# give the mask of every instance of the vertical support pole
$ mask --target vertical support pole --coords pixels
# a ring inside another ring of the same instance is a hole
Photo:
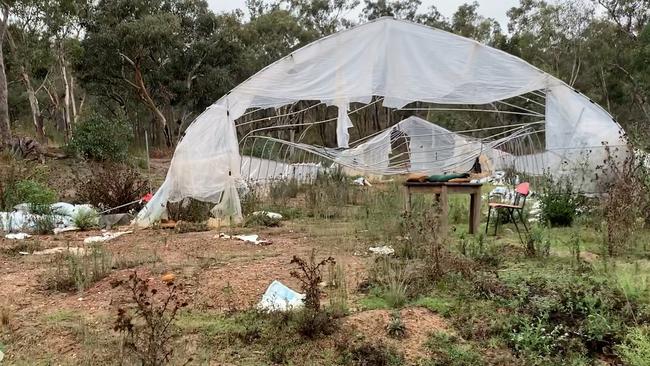
[[[441,232],[444,237],[446,237],[448,233],[448,214],[449,210],[448,193],[448,189],[447,185],[442,185],[441,190],[440,197],[441,219]]]
[[[151,180],[150,163],[150,156],[148,140],[148,134],[145,128],[145,144],[146,154],[147,172],[148,178],[149,192],[152,192]]]
[[[481,202],[481,197],[480,186],[471,194],[470,201],[470,208],[469,233],[474,234],[478,233],[480,224]]]
[[[403,189],[404,201],[405,207],[405,211],[406,213],[410,213],[411,211],[411,194],[410,189],[408,186],[404,186]]]

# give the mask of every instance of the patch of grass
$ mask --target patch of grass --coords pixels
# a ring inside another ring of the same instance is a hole
[[[16,256],[20,254],[20,252],[32,253],[36,251],[39,251],[43,249],[42,243],[37,240],[18,240],[9,247],[2,249],[2,252],[7,255]]]
[[[358,366],[398,366],[404,364],[404,357],[393,348],[380,341],[374,342],[363,341],[359,342],[348,342],[339,345],[342,360],[342,364]]]
[[[239,324],[241,319],[236,316],[227,316],[221,313],[189,311],[184,311],[179,314],[176,323],[179,328],[185,332],[198,332],[208,337],[212,337],[237,332],[242,329]],[[251,321],[249,317],[246,321]]]
[[[616,347],[616,353],[626,365],[635,366],[646,366],[650,365],[650,328],[646,327],[633,327],[626,335],[623,343]]]
[[[425,366],[468,366],[483,365],[484,362],[481,356],[470,344],[462,342],[458,337],[442,332],[434,332],[427,341],[426,345],[433,355],[432,359],[424,362]]]
[[[392,308],[387,302],[381,295],[380,293],[375,292],[366,297],[360,298],[359,303],[360,307],[364,310],[389,309]]]
[[[68,309],[60,309],[48,314],[45,318],[48,323],[56,325],[62,324],[68,324],[72,322],[77,322],[81,316],[78,312]]]
[[[151,264],[160,262],[161,260],[156,251],[155,252],[155,245],[153,251],[151,251],[134,249],[129,251],[128,253],[117,253],[112,255],[111,269],[121,269],[128,269],[138,267],[145,264]]]
[[[80,292],[107,276],[110,272],[111,268],[111,256],[109,252],[100,245],[89,246],[89,253],[79,256],[69,253],[56,254],[53,260],[55,268],[47,272],[43,277],[43,285],[46,290],[62,291],[64,292],[76,290]]]
[[[449,300],[437,297],[426,296],[418,299],[412,305],[420,306],[446,317],[450,315],[453,305]]]

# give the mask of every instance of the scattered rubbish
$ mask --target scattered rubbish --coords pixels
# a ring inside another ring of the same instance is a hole
[[[281,214],[273,212],[265,211],[256,211],[252,213],[252,214],[256,216],[259,215],[264,215],[271,219],[275,219],[279,220],[283,219],[283,216]]]
[[[0,350],[0,362],[4,359],[4,355],[3,351]]]
[[[86,248],[74,247],[55,247],[39,251],[36,251],[31,254],[36,255],[49,255],[62,253],[67,252],[70,254],[78,256],[83,256],[87,254]]]
[[[395,253],[395,250],[390,246],[389,246],[383,245],[385,246],[370,247],[369,250],[371,253],[381,255],[391,255]]]
[[[274,280],[267,289],[258,305],[259,309],[270,311],[284,311],[301,308],[304,304],[305,295],[298,293],[276,280]]]
[[[504,186],[496,186],[491,192],[490,190],[489,197],[499,196],[504,197],[505,197],[511,194],[512,190]]]
[[[259,235],[255,234],[245,235],[238,235],[232,236],[222,233],[221,233],[216,237],[224,239],[230,239],[232,238],[237,239],[243,241],[252,243],[256,245],[268,245],[272,244],[272,241],[266,240],[261,240],[259,239]]]
[[[11,233],[5,235],[5,238],[11,240],[23,240],[27,238],[31,237],[31,235],[24,233]]]
[[[166,283],[170,283],[174,281],[176,278],[176,276],[174,274],[170,273],[165,273],[161,278],[162,281]]]
[[[108,232],[104,232],[99,236],[94,236],[88,237],[84,239],[84,244],[90,244],[99,242],[103,242],[115,239],[123,235],[133,233],[133,231],[124,231],[122,232],[113,232],[115,233]]]
[[[59,228],[55,228],[54,227],[53,232],[55,235],[67,232],[76,231],[80,230],[79,229],[79,228],[75,226],[70,226],[72,227]]]
[[[29,252],[19,251],[18,253],[21,255],[27,255],[31,254]]]
[[[352,181],[352,183],[355,185],[362,186],[372,186],[372,184],[364,177],[360,177]]]

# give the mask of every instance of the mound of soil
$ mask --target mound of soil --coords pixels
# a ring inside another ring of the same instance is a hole
[[[363,335],[366,339],[374,341],[381,341],[385,344],[393,346],[405,355],[405,357],[409,362],[413,362],[428,355],[425,344],[431,333],[436,332],[450,332],[449,328],[445,320],[440,316],[425,308],[417,307],[405,308],[400,311],[401,318],[406,328],[406,336],[402,339],[395,339],[390,337],[387,332],[387,326],[390,320],[391,311],[385,310],[374,310],[366,311],[354,314],[346,318],[343,327],[344,329],[348,328],[359,334]]]

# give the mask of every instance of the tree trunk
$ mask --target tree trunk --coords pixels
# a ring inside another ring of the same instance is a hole
[[[46,144],[47,140],[45,135],[43,119],[40,109],[39,103],[32,85],[28,74],[24,66],[21,66],[21,72],[23,80],[25,85],[32,114],[32,118],[36,133],[38,141],[42,144]]]
[[[65,133],[66,141],[69,141],[71,136],[71,128],[70,103],[70,86],[67,74],[66,59],[65,61],[64,50],[61,42],[59,45],[59,58],[62,76],[62,79],[64,83],[64,88],[65,92],[64,97],[64,106],[63,114],[64,112]]]
[[[73,122],[77,120],[77,115],[78,111],[77,111],[75,98],[74,91],[74,78],[71,74],[70,77],[70,96],[72,112],[72,118],[71,122]]]
[[[168,147],[172,146],[166,118],[160,109],[156,105],[149,93],[146,87],[139,65],[135,64],[134,67],[134,74],[135,84],[138,89],[138,94],[145,104],[154,114],[155,121],[156,121],[160,130],[164,135],[165,143]]]
[[[20,72],[26,91],[32,115],[32,119],[37,137],[38,141],[42,144],[46,144],[47,142],[44,129],[43,119],[36,93],[31,83],[31,80],[28,71],[28,67],[26,66],[24,61],[14,57],[20,66]],[[17,56],[17,49],[11,33],[7,32],[8,43],[13,54]]]
[[[12,137],[10,126],[8,103],[8,90],[4,62],[4,56],[2,46],[7,29],[9,9],[6,4],[3,8],[3,13],[2,20],[0,24],[0,147],[7,145]]]

